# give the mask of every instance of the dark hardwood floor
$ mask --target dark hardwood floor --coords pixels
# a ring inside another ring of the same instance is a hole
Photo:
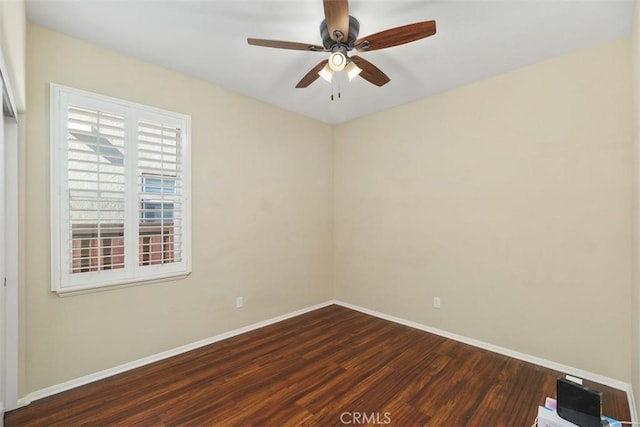
[[[223,426],[328,426],[373,424],[400,426],[532,426],[539,406],[547,396],[555,396],[555,380],[561,373],[333,305],[116,376],[40,400],[5,415],[5,426],[150,426],[154,425]],[[587,382],[591,387],[604,392],[604,414],[620,420],[630,420],[630,414],[625,392]]]

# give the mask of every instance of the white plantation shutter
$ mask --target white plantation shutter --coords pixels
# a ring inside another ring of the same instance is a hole
[[[52,289],[60,293],[184,276],[190,272],[189,253],[190,224],[189,203],[189,117],[52,84],[51,100],[52,128]]]
[[[139,232],[140,242],[139,265],[180,262],[183,258],[184,207],[182,203],[182,196],[184,192],[182,159],[181,155],[182,129],[148,121],[138,121],[138,178],[140,185],[140,225]]]
[[[66,249],[70,254],[70,271],[74,273],[124,268],[125,171],[124,166],[124,117],[79,107],[68,106],[67,154],[68,209],[70,228],[64,237]]]

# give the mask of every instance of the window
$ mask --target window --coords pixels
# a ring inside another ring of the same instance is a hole
[[[190,271],[189,155],[190,117],[183,115],[52,84],[51,89],[52,290],[60,293],[186,276]]]
[[[174,205],[172,201],[168,201],[164,199],[164,194],[176,194],[176,184],[175,177],[166,177],[155,175],[142,175],[142,191],[143,197],[141,201],[141,207],[140,211],[142,223],[153,222],[160,222],[164,220],[170,221],[173,217],[173,213]]]

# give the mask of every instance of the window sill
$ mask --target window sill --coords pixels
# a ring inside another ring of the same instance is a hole
[[[60,297],[66,297],[114,290],[119,289],[134,287],[179,280],[186,279],[192,272],[187,272],[185,273],[173,274],[160,277],[151,278],[133,282],[119,283],[108,285],[97,285],[89,287],[81,287],[77,286],[58,289],[53,292]]]

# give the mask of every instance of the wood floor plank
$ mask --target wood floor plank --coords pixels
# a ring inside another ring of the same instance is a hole
[[[4,415],[6,426],[264,426],[318,426],[373,425],[415,426],[528,426],[533,423],[538,407],[547,396],[555,397],[555,380],[561,373],[347,309],[333,305],[81,387],[40,400]],[[629,420],[630,415],[626,393],[601,385],[585,382],[590,387],[603,392],[604,413],[620,420]]]

